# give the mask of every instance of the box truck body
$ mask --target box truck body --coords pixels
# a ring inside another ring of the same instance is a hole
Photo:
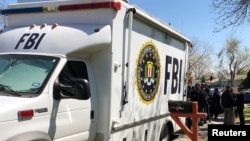
[[[168,140],[172,132],[180,129],[171,118],[168,108],[168,100],[184,100],[187,86],[188,54],[190,40],[170,26],[153,17],[146,12],[135,6],[123,1],[105,0],[52,0],[48,1],[19,0],[19,3],[9,4],[7,8],[0,13],[8,17],[7,26],[0,33],[0,136],[0,140],[17,141],[23,140],[70,141],[77,140],[88,141],[145,141]]]

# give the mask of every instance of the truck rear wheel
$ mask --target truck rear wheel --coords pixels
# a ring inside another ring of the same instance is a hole
[[[159,141],[171,141],[172,136],[172,132],[171,127],[170,125],[166,124],[161,132],[160,139]]]

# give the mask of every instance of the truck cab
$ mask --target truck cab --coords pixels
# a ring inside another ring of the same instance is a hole
[[[24,139],[31,140],[35,139],[62,140],[94,140],[96,134],[95,130],[96,124],[97,109],[94,105],[97,103],[96,94],[96,83],[94,77],[94,73],[98,70],[93,70],[92,65],[96,65],[90,60],[106,56],[101,53],[98,56],[98,52],[102,52],[110,43],[110,36],[106,37],[110,32],[109,26],[99,25],[67,25],[67,26],[55,24],[49,25],[45,24],[37,25],[31,24],[31,25],[19,27],[9,27],[0,33],[1,50],[0,57],[1,70],[0,71],[0,98],[1,108],[0,113],[1,117],[0,126],[1,130],[6,129],[12,130],[13,132],[6,131],[0,133],[1,140],[17,140]],[[107,69],[103,64],[98,71]],[[102,61],[108,61],[104,57]],[[93,38],[98,38],[98,40],[93,40]]]

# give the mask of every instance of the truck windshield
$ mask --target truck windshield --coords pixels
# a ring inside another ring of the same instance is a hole
[[[0,93],[3,94],[14,95],[19,96],[23,96],[27,95],[32,96],[37,96],[42,90],[53,70],[58,62],[59,58],[45,56],[29,55],[22,55],[18,54],[20,55],[0,55]]]

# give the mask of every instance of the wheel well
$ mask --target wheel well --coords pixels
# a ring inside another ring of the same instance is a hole
[[[6,140],[7,141],[30,141],[34,140],[45,141],[52,141],[52,140],[48,134],[40,131],[35,131],[31,132],[27,132],[16,135]]]

